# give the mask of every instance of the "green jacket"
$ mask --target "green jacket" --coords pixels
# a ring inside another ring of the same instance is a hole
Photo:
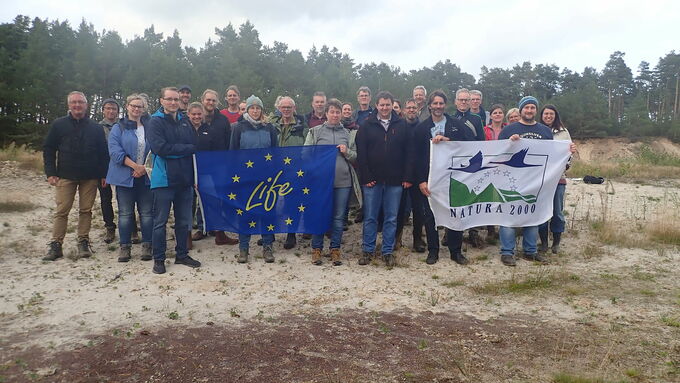
[[[271,119],[271,123],[276,129],[278,133],[278,143],[280,147],[289,146],[303,146],[308,132],[308,128],[302,119],[297,115],[293,115],[295,122],[290,124],[282,124],[282,116],[276,116]]]

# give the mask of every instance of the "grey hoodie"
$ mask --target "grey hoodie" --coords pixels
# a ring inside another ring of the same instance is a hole
[[[305,145],[339,145],[344,144],[347,148],[347,152],[344,156],[338,149],[335,171],[334,188],[347,187],[352,187],[352,180],[349,161],[353,161],[356,157],[356,151],[350,146],[350,132],[340,124],[333,127],[326,122],[321,125],[311,128],[305,141]]]

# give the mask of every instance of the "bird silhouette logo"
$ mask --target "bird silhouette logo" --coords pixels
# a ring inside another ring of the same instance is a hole
[[[510,159],[506,161],[492,161],[489,163],[510,166],[508,167],[521,168],[531,167],[542,166],[540,165],[532,164],[528,164],[525,162],[525,158],[528,151],[528,147],[519,151],[512,155]]]
[[[449,167],[448,170],[453,170],[460,171],[468,173],[474,173],[482,170],[494,168],[497,166],[483,167],[482,164],[483,156],[481,151],[480,151],[472,157],[469,161],[468,166],[463,166],[462,164],[459,168],[453,167]]]

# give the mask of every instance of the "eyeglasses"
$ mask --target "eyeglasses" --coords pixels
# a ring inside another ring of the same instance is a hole
[[[470,100],[469,98],[465,99],[457,98],[459,99],[455,99],[458,101],[463,102],[469,102]]]
[[[134,109],[143,109],[144,107],[143,105],[139,105],[129,104],[128,106]]]
[[[168,102],[178,102],[181,100],[178,98],[171,98],[167,97],[169,98],[164,98],[162,99]]]

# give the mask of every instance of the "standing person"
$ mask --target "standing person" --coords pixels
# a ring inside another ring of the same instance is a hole
[[[484,127],[485,137],[486,141],[492,140],[496,140],[502,129],[507,125],[504,121],[505,113],[501,104],[494,104],[490,110],[490,123]]]
[[[331,260],[334,266],[342,265],[341,247],[346,208],[353,185],[359,182],[356,173],[350,163],[356,160],[355,140],[356,130],[345,129],[341,123],[342,105],[338,99],[330,99],[326,105],[326,111],[327,121],[323,124],[310,129],[304,145],[335,145],[338,149],[336,160],[333,196],[333,209],[330,247]],[[312,264],[321,265],[324,240],[324,234],[313,234],[312,239]],[[362,198],[357,195],[358,200]]]
[[[98,188],[100,196],[100,201],[103,219],[105,224],[106,233],[104,239],[105,243],[112,243],[115,238],[116,226],[114,222],[114,215],[112,203],[112,199],[113,193],[110,185],[103,186],[99,183]],[[102,104],[103,120],[98,123],[103,127],[106,139],[108,140],[113,125],[117,123],[119,119],[120,107],[118,103],[115,99],[109,98],[104,100]]]
[[[187,85],[184,85],[179,88],[180,101],[179,108],[178,112],[185,113],[191,101],[192,92],[191,88]]]
[[[152,259],[151,242],[153,227],[153,197],[150,187],[150,181],[144,165],[146,157],[150,151],[150,147],[146,139],[145,128],[142,117],[147,107],[146,100],[137,94],[132,94],[126,98],[126,116],[113,126],[108,142],[110,160],[106,180],[108,184],[116,186],[116,196],[118,207],[120,252],[117,262],[127,262],[131,259],[132,241],[132,234],[135,229],[135,204],[139,213],[142,233],[142,250],[141,261],[148,261]]]
[[[371,101],[371,91],[369,87],[365,86],[360,86],[356,93],[357,97],[358,107],[353,114],[353,119],[359,127],[374,110],[370,105]]]
[[[310,129],[318,125],[323,124],[326,120],[325,110],[326,96],[324,92],[318,91],[314,93],[312,100],[312,111],[305,116],[305,122]]]
[[[200,110],[202,118],[189,118],[192,125],[197,133],[197,151],[223,151],[229,149],[229,142],[231,135],[231,125],[226,117],[222,114],[218,112],[218,93],[211,89],[206,89],[201,96],[201,103],[195,103],[189,104],[201,106],[201,108],[194,107],[190,109],[196,113]],[[197,193],[194,189],[193,211],[195,215],[198,230],[192,236],[192,240],[200,240],[204,238],[204,227],[203,216],[197,204]],[[230,238],[224,231],[215,231],[215,245],[234,245],[238,243],[238,239]],[[201,123],[198,126],[194,125],[194,120]],[[190,113],[189,109],[186,113]]]
[[[428,183],[430,159],[430,141],[434,144],[444,141],[471,141],[475,139],[469,128],[460,120],[445,113],[447,101],[447,96],[442,90],[435,90],[429,97],[428,105],[431,115],[416,127],[413,139],[413,144],[415,149],[414,158],[415,165],[413,178],[418,187],[418,192],[413,191],[417,197],[414,206],[418,205],[423,214],[428,246],[428,256],[425,263],[432,265],[439,260],[439,244],[437,231],[433,214],[427,198],[430,194]],[[462,242],[463,232],[447,229],[448,246],[451,259],[459,264],[464,265],[469,262],[462,252]]]
[[[246,110],[247,103],[244,101],[242,101],[238,104],[241,115],[245,114]]]
[[[403,118],[401,101],[397,99],[395,99],[393,103],[393,109],[397,114],[400,118]]]
[[[162,274],[166,272],[165,262],[166,256],[166,227],[171,207],[174,207],[176,251],[175,264],[181,264],[194,268],[200,267],[201,263],[189,256],[188,242],[190,237],[194,173],[193,155],[196,151],[197,139],[186,116],[179,112],[180,96],[178,89],[174,87],[165,87],[160,92],[160,107],[150,118],[147,140],[153,155],[153,169],[150,179],[154,200],[152,244],[152,250],[154,262],[153,273]]]
[[[425,121],[430,115],[427,105],[427,90],[423,85],[419,85],[413,88],[412,94],[413,98],[416,102],[418,119],[421,122]]]
[[[482,92],[478,90],[470,90],[470,112],[478,116],[482,121],[483,125],[489,124],[490,114],[484,110],[482,105],[483,97]]]
[[[233,129],[230,144],[230,150],[250,149],[278,147],[276,128],[266,121],[264,114],[263,104],[260,98],[252,94],[246,101],[246,111],[239,120]],[[263,252],[262,254],[265,262],[270,263],[274,262],[273,248],[274,234],[262,234]],[[237,261],[240,263],[247,263],[249,254],[249,246],[251,234],[239,234],[239,255]]]
[[[221,110],[220,113],[225,116],[228,120],[230,124],[236,123],[243,112],[241,110],[239,106],[240,100],[240,91],[236,85],[229,85],[226,90],[224,98],[227,104],[226,108]]]
[[[72,91],[67,97],[68,115],[57,119],[52,123],[44,143],[43,150],[44,168],[48,183],[55,188],[56,211],[54,217],[52,236],[47,255],[42,260],[53,261],[63,256],[62,247],[67,228],[68,216],[74,201],[76,192],[79,194],[79,213],[77,233],[77,253],[80,258],[86,258],[92,255],[89,238],[93,205],[96,197],[98,184],[104,186],[109,158],[106,140],[102,127],[90,119],[87,115],[88,102],[84,94],[78,91]]]
[[[362,187],[364,210],[362,256],[359,261],[360,266],[368,264],[374,255],[377,233],[378,214],[382,208],[384,214],[382,251],[383,259],[388,267],[395,266],[395,259],[393,254],[396,230],[396,222],[402,190],[411,186],[411,157],[410,136],[403,119],[399,118],[392,108],[394,98],[389,92],[383,91],[376,96],[376,105],[377,113],[370,115],[362,124],[356,136],[359,170]]]
[[[509,125],[504,128],[498,138],[499,140],[508,139],[515,141],[521,139],[538,139],[553,140],[553,135],[551,129],[541,123],[537,123],[535,119],[537,111],[538,103],[537,99],[531,96],[525,96],[519,101],[520,121]],[[522,227],[523,235],[523,257],[528,260],[534,261],[546,264],[548,261],[537,252],[537,246],[538,226]],[[514,255],[515,243],[515,228],[502,226],[500,228],[500,235],[501,247],[500,251],[502,263],[507,266],[516,266],[516,260]],[[572,144],[569,149],[573,154],[576,145]]]
[[[294,100],[288,96],[283,96],[279,101],[278,107],[280,111],[280,115],[273,117],[272,124],[278,133],[278,146],[300,146],[305,145],[305,139],[308,130],[302,118],[296,114],[296,106]],[[287,233],[286,239],[284,243],[284,249],[293,249],[296,245],[296,233]]]
[[[519,110],[518,108],[510,108],[506,114],[506,118],[507,124],[512,124],[512,123],[520,121],[520,117]]]
[[[565,231],[566,221],[563,213],[564,199],[566,187],[566,174],[563,174],[558,183],[553,202],[553,214],[550,220],[539,226],[539,236],[541,241],[539,252],[547,253],[548,245],[548,229],[552,232],[553,240],[551,249],[554,254],[558,254],[560,245],[562,233]],[[548,104],[542,108],[540,114],[541,118],[540,122],[550,128],[553,134],[553,139],[571,141],[571,137],[568,131],[562,122],[558,111],[554,105]],[[569,162],[566,167],[569,168]]]
[[[352,117],[353,113],[352,103],[342,103],[342,115],[341,122],[345,128],[351,130],[357,130],[359,126]]]

